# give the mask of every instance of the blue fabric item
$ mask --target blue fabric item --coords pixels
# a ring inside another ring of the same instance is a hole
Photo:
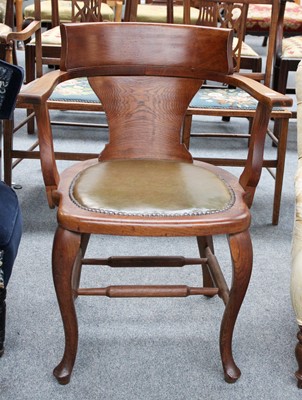
[[[75,78],[77,79],[72,79],[65,82],[59,84],[55,89],[50,98],[51,101],[80,102],[89,103],[100,103],[100,101],[88,82],[87,78]]]
[[[15,65],[10,64],[0,59],[0,88],[1,86],[0,95],[0,119],[12,119],[16,101],[17,100],[17,96],[21,88],[22,82],[23,82],[24,72],[23,68]]]
[[[14,191],[4,183],[0,181],[0,250],[4,250],[3,257],[3,263],[2,267],[4,274],[4,286],[6,287],[10,278],[14,262],[18,249],[22,233],[22,218],[20,209],[18,199]]]
[[[237,88],[230,88],[226,87],[224,88],[201,88],[193,98],[189,106],[191,108],[214,109],[222,109],[245,110],[256,110],[258,102],[251,96],[246,92],[241,89]],[[282,110],[282,108],[274,107],[273,110]]]

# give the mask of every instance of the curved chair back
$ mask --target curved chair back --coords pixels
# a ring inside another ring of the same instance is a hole
[[[63,43],[60,68],[73,76],[90,76],[103,75],[103,77],[90,77],[89,81],[102,103],[107,116],[109,128],[109,142],[101,155],[102,160],[109,158],[124,158],[125,154],[132,158],[145,158],[184,159],[191,160],[191,156],[184,145],[180,143],[180,133],[184,115],[193,96],[201,85],[203,80],[212,75],[217,77],[232,74],[233,64],[231,55],[232,33],[229,29],[218,30],[213,28],[196,27],[196,29],[188,28],[185,36],[183,26],[173,25],[155,24],[144,25],[140,31],[136,23],[105,24],[62,24],[61,33]],[[129,92],[128,101],[126,104],[122,97],[116,96],[117,91]],[[141,110],[137,101],[131,100],[138,96],[142,105],[148,104],[148,112]],[[142,138],[137,139],[137,118],[141,121]],[[170,43],[169,50],[156,39],[159,35],[165,43]],[[94,48],[99,41],[104,44],[96,53]],[[79,42],[87,51],[77,52]],[[137,52],[137,34],[140,38],[140,50]],[[178,92],[183,92],[182,103],[179,102]],[[105,45],[108,37],[110,37],[110,47]],[[121,47],[121,35],[125,44]],[[84,28],[87,33],[86,37],[82,33]],[[159,103],[153,101],[157,96]],[[153,95],[157,90],[158,96]],[[170,114],[173,118],[166,118]],[[152,91],[153,96],[148,95]]]

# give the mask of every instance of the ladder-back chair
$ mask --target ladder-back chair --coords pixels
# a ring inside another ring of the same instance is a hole
[[[198,137],[227,138],[234,140],[241,138],[245,138],[249,141],[249,125],[247,124],[246,132],[226,133],[222,130],[219,132],[199,132],[193,131],[192,126],[193,116],[222,117],[224,126],[229,118],[233,121],[234,117],[243,118],[247,118],[250,122],[254,118],[257,104],[253,100],[248,94],[243,93],[240,89],[227,87],[222,88],[214,86],[208,89],[203,88],[198,92],[190,104],[185,118],[183,132],[183,141],[189,148],[191,137]],[[272,224],[278,224],[279,217],[286,149],[288,127],[288,123],[291,113],[288,109],[278,107],[273,109],[271,114],[271,118],[274,122],[273,129],[268,129],[267,133],[270,139],[276,146],[276,152],[265,157],[263,165],[275,179]],[[279,0],[253,0],[253,3],[271,4],[271,20],[265,67],[264,72],[242,72],[247,76],[255,80],[263,82],[268,87],[270,87],[276,39],[277,24],[279,9]],[[232,153],[230,156],[222,158],[204,155],[196,155],[198,159],[210,162],[216,165],[227,166],[241,167],[245,165],[245,158],[238,155],[236,158]],[[235,0],[234,5],[236,13],[228,12],[221,13],[225,20],[230,14],[229,22],[224,20],[223,23],[232,26],[237,23],[236,18],[234,20],[233,15],[237,16],[240,8],[244,18],[241,23],[244,24],[243,32],[245,32],[246,12],[246,6],[250,5],[250,0],[242,0],[238,2]],[[240,54],[233,51],[233,55],[236,62],[234,67],[239,71],[240,63]],[[221,9],[226,2],[219,2],[218,9]],[[208,0],[209,7],[217,2],[212,0]],[[186,20],[189,20],[189,7],[188,10]],[[292,102],[288,97],[288,107]],[[240,35],[238,39],[240,42]]]
[[[107,4],[107,0],[71,0],[70,4],[71,10],[71,22],[90,22],[115,21],[117,22],[121,20],[121,14],[122,2],[117,0],[115,1],[111,1],[112,7]],[[47,30],[42,33],[41,41],[42,45],[42,63],[48,65],[59,65],[60,61],[61,43],[59,23],[61,23],[58,2],[58,0],[51,0],[51,24],[52,28]],[[35,57],[35,40],[31,40],[25,47],[26,73],[26,81],[31,82],[35,77],[35,70],[36,66]],[[35,8],[39,7],[39,15],[41,20],[41,4],[35,3]],[[81,52],[86,50],[82,47]]]
[[[290,87],[288,84],[289,73],[297,70],[299,64],[302,59],[302,33],[301,31],[291,36],[285,31],[285,15],[286,5],[291,3],[285,0],[281,0],[277,34],[276,47],[273,75],[273,88],[281,93],[295,94],[295,87]],[[302,13],[302,6],[298,5],[294,5],[300,8],[300,16]],[[296,113],[294,115],[296,118]]]
[[[41,64],[58,66],[60,62],[61,47],[60,28],[59,29],[60,18],[58,6],[58,0],[48,0],[52,7],[52,22],[53,28],[43,32],[38,43],[35,38],[25,44],[26,83],[30,83],[37,75],[41,76],[42,72],[42,68],[36,69]],[[103,108],[96,96],[92,96],[91,89],[87,94],[87,83],[84,79],[77,82],[69,82],[62,86],[58,87],[52,98],[49,105],[53,110],[92,111],[102,112]],[[122,2],[118,0],[87,0],[83,1],[71,0],[71,21],[77,21],[86,22],[121,19],[121,12]],[[40,155],[38,148],[39,142],[33,134],[33,139],[29,147],[25,149],[15,144],[11,132],[12,128],[8,127],[4,132],[4,180],[9,186],[12,182],[12,174],[13,168],[19,164],[23,159],[39,159]],[[74,152],[61,152],[57,151],[56,155],[58,159],[73,160],[86,159],[95,156],[95,154]],[[35,0],[35,12],[36,20],[41,20],[41,4],[39,0]],[[28,128],[28,133],[35,134],[33,119],[29,119]],[[79,125],[73,121],[65,121],[65,124],[74,125]],[[52,124],[64,124],[59,118]],[[100,124],[100,128],[107,128],[107,124]],[[32,115],[32,110],[28,110],[28,115]],[[79,50],[85,52],[83,45]],[[111,4],[114,10],[108,5]],[[77,90],[80,86],[81,90]],[[18,103],[16,107],[20,107]]]

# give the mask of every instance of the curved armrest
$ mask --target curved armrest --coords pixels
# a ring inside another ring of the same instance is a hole
[[[21,91],[18,97],[17,104],[19,107],[32,106],[45,103],[52,93],[57,85],[69,78],[69,74],[67,72],[56,70],[50,72],[35,80],[23,86]]]
[[[0,34],[0,37],[1,41],[5,42],[14,41],[24,41],[28,39],[36,32],[40,29],[41,29],[41,25],[40,21],[32,21],[26,28],[21,31],[17,32],[12,32],[8,33]]]
[[[48,99],[57,85],[67,79],[71,74],[57,70],[46,74],[24,86],[18,96],[17,103],[19,107],[29,107],[34,109],[36,116],[40,148],[40,160],[47,197],[50,208],[54,208],[57,203],[56,191],[59,181],[59,174],[57,169],[54,151],[51,126],[47,102]]]
[[[266,104],[271,107],[291,107],[293,103],[292,98],[288,96],[275,91],[261,83],[250,78],[239,74],[235,74],[227,77],[227,84],[240,88],[244,90],[257,100],[261,102]]]
[[[12,32],[7,35],[7,40],[11,40],[24,41],[28,39],[36,32],[40,29],[41,29],[41,25],[40,21],[32,21],[28,26],[21,31],[17,32]]]
[[[263,160],[264,147],[268,124],[271,117],[271,112],[274,107],[291,107],[294,101],[290,97],[277,92],[273,90],[261,83],[245,76],[238,74],[234,74],[234,75],[226,77],[226,83],[235,87],[237,87],[245,91],[259,102],[252,120],[252,125],[250,131],[250,138],[247,161],[243,172],[240,177],[240,183],[246,191],[246,203],[251,206],[255,191],[261,175]],[[291,114],[290,110],[283,110],[284,118],[289,118]]]

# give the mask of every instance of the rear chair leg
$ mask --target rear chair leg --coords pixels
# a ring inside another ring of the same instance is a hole
[[[199,250],[200,257],[202,258],[206,258],[206,247],[208,247],[209,246],[212,252],[213,253],[214,253],[213,242],[212,236],[207,236],[205,237],[197,237],[197,241]],[[206,287],[215,287],[212,277],[210,273],[209,267],[205,265],[202,265],[203,282],[203,286]]]

